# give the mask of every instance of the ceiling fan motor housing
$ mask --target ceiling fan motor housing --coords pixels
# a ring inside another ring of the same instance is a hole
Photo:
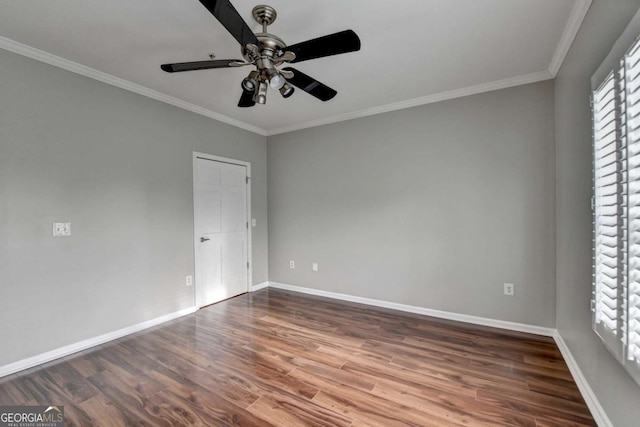
[[[267,80],[277,73],[276,65],[274,63],[274,59],[281,54],[286,45],[284,41],[278,37],[267,32],[267,27],[275,21],[277,17],[277,12],[273,7],[266,5],[258,5],[252,9],[252,15],[257,22],[262,25],[263,32],[255,34],[260,44],[259,54],[243,46],[241,51],[244,58],[249,62],[254,62],[260,73],[261,80]]]
[[[267,33],[257,33],[256,36],[259,42],[260,42],[261,54],[269,57],[273,58],[288,45],[281,39],[273,34]],[[242,54],[245,60],[252,62],[253,58],[252,57],[253,53],[246,48],[247,47],[242,47]]]

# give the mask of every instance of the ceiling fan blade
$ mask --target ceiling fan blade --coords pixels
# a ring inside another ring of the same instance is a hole
[[[255,105],[255,101],[253,101],[253,92],[249,91],[244,91],[243,89],[243,92],[240,98],[238,105],[238,107],[244,108],[247,107],[251,107]]]
[[[360,40],[356,33],[350,29],[292,45],[285,48],[282,50],[292,52],[296,55],[295,59],[289,62],[294,63],[329,56],[356,51],[360,50],[361,45]]]
[[[300,89],[321,100],[322,101],[327,101],[336,96],[337,92],[333,89],[305,74],[297,70],[290,67],[288,67],[283,70],[294,72],[293,77],[287,80],[292,84]]]
[[[215,60],[201,61],[167,64],[162,64],[161,69],[166,72],[171,73],[189,71],[211,69],[220,68],[235,67],[238,62],[244,62],[240,60],[230,59],[225,59],[221,60]]]
[[[201,3],[210,11],[235,39],[239,42],[242,47],[246,47],[247,44],[253,44],[257,46],[260,46],[258,39],[234,7],[229,0],[200,0]]]

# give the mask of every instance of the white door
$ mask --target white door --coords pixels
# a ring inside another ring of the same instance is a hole
[[[201,307],[244,293],[248,291],[248,249],[247,194],[247,170],[246,166],[199,158],[195,158],[195,195],[196,294],[197,304]]]

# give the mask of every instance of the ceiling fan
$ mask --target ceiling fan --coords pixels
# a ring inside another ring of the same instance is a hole
[[[262,25],[262,32],[254,34],[229,0],[199,0],[241,45],[241,52],[244,59],[225,59],[166,64],[161,64],[161,69],[169,73],[209,69],[247,66],[251,65],[256,66],[242,82],[242,94],[237,107],[251,107],[257,103],[265,105],[268,87],[279,90],[284,99],[290,97],[294,91],[294,86],[323,101],[331,100],[337,93],[334,89],[291,67],[281,67],[286,63],[295,63],[318,58],[356,51],[360,49],[360,39],[354,31],[346,30],[288,46],[278,37],[267,32],[267,27],[276,20],[277,14],[273,6],[259,5],[253,9],[252,14],[255,20]]]

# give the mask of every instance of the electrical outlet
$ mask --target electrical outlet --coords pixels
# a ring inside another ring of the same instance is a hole
[[[318,265],[317,263],[313,263],[312,266],[312,271],[317,272],[318,270]]]
[[[515,286],[513,283],[504,283],[504,295],[510,296],[514,296]]]
[[[54,237],[62,237],[71,236],[71,223],[53,223],[53,233],[52,233]]]
[[[251,221],[252,227],[256,227],[257,223],[256,219],[254,217]]]
[[[193,284],[193,277],[191,275],[187,275],[189,276],[186,276],[186,286],[192,286]]]
[[[290,269],[294,269],[295,267],[295,262],[292,260],[290,260],[289,265]]]

